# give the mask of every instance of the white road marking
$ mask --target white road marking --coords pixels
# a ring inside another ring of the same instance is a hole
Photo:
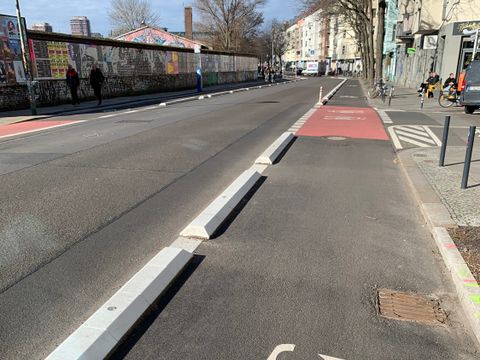
[[[319,354],[318,355],[324,360],[344,360],[339,358],[338,358],[325,355]]]
[[[429,145],[427,144],[416,141],[410,138],[406,138],[402,136],[398,136],[399,139],[405,142],[410,143],[414,145],[416,145],[420,147],[429,147]]]
[[[98,119],[108,118],[113,117],[119,115],[117,114],[111,114],[107,115],[104,115],[97,118]]]
[[[284,352],[293,352],[295,348],[295,345],[293,344],[281,344],[276,347],[270,355],[267,360],[277,360],[278,355],[279,355]]]
[[[153,106],[150,107],[144,108],[144,110],[154,110],[157,108]]]
[[[157,106],[161,107],[165,107],[168,105],[165,103],[161,103]]]
[[[442,145],[442,141],[438,138],[428,126],[424,126],[425,131],[426,131],[435,142],[438,145],[436,146],[440,146]]]
[[[394,130],[394,126],[392,126],[388,128],[388,131],[390,135],[390,137],[396,149],[403,149],[403,147],[400,142]]]
[[[417,135],[421,135],[425,136],[425,132],[417,129],[411,128],[404,126],[403,125],[400,129],[403,131],[410,133],[417,134]]]
[[[426,147],[441,146],[442,142],[433,132],[428,126],[412,125],[398,125],[394,126],[389,126],[388,131],[396,149],[403,149],[403,145],[400,143],[403,142],[408,143],[420,147]]]
[[[131,110],[121,113],[124,114],[129,114],[136,113],[142,110],[140,109],[136,109],[138,110]]]
[[[377,110],[377,112],[379,115],[381,119],[384,124],[389,124],[393,123],[393,122],[386,112],[383,110]]]
[[[421,136],[417,135],[402,131],[403,130],[396,129],[397,136],[398,135],[400,135],[408,137],[410,139],[412,138],[418,140],[426,142],[429,144],[436,145],[435,141],[429,138],[424,137],[426,136]]]
[[[340,98],[343,98],[356,99],[360,97],[356,96],[342,95],[341,94]]]

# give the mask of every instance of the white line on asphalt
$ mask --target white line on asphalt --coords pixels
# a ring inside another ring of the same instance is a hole
[[[318,355],[324,360],[343,360],[339,358],[338,358],[325,355],[319,354]]]
[[[272,353],[270,355],[267,360],[277,360],[278,355],[285,352],[293,352],[295,348],[295,345],[293,344],[283,344],[276,346]]]
[[[402,149],[403,149],[403,147],[400,142],[395,132],[395,128],[394,126],[390,126],[388,129],[389,134],[394,146],[397,150]]]
[[[410,143],[414,145],[416,145],[420,147],[431,147],[428,144],[422,143],[414,140],[410,138],[406,138],[403,136],[398,136],[399,139],[405,142]]]
[[[398,127],[394,127],[398,130],[396,131],[401,130],[406,132],[425,136],[427,132],[419,130],[411,128],[409,128],[405,126],[400,126]]]
[[[198,97],[198,100],[202,100],[206,98],[202,95]]]
[[[77,121],[76,121],[64,124],[55,125],[48,127],[20,132],[12,134],[0,136],[0,139],[8,138],[20,135],[24,135],[39,132],[56,128],[63,127],[67,126],[82,123],[87,121],[85,120],[79,120]]]
[[[425,131],[426,131],[435,142],[438,145],[436,146],[441,146],[442,144],[441,140],[438,138],[428,126],[424,126]]]
[[[113,117],[117,116],[118,114],[115,113],[115,114],[104,115],[99,117],[97,117],[97,119],[101,119]]]
[[[151,107],[144,108],[144,110],[154,110],[157,108],[155,106],[151,106]]]
[[[420,136],[406,132],[403,131],[399,129],[394,130],[396,131],[397,135],[406,136],[406,137],[415,139],[426,142],[433,145],[436,145],[435,141],[430,138],[431,137],[425,137],[429,135],[426,133],[424,133],[424,136]]]
[[[161,103],[157,106],[161,107],[165,107],[168,105],[165,103]]]
[[[142,110],[140,109],[136,109],[138,110],[131,110],[121,113],[124,114],[129,114],[136,113]]]
[[[377,112],[379,115],[381,119],[384,124],[389,124],[393,123],[393,122],[386,112],[383,110],[377,110]]]

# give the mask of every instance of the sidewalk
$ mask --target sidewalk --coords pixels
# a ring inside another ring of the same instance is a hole
[[[0,112],[0,125],[5,125],[20,122],[49,117],[56,115],[67,114],[71,115],[92,112],[98,112],[115,109],[119,107],[124,108],[130,106],[137,106],[148,105],[176,98],[192,96],[240,88],[265,84],[265,80],[259,80],[252,82],[248,82],[229,84],[217,85],[206,87],[202,93],[198,93],[195,89],[172,92],[165,92],[145,95],[120,97],[104,99],[101,106],[97,106],[97,100],[91,100],[85,101],[76,107],[70,104],[66,104],[44,107],[37,108],[38,115],[32,116],[30,109],[26,109]],[[277,80],[278,83],[285,80]]]

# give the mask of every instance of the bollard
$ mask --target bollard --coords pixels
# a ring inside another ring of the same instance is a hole
[[[468,180],[471,162],[473,148],[475,136],[476,128],[476,126],[469,126],[469,131],[467,147],[465,158],[464,168],[463,173],[462,180],[461,189],[466,189],[468,186]]]
[[[319,95],[319,99],[318,104],[322,104],[323,88],[323,86],[320,87]]]
[[[439,161],[439,166],[442,167],[444,166],[445,157],[449,131],[450,121],[450,116],[446,116],[444,125],[442,143]]]
[[[389,98],[388,105],[390,108],[392,100],[394,91],[394,87],[392,86],[390,89]]]
[[[424,89],[422,89],[421,98],[420,108],[423,109],[424,105],[424,93],[425,95]]]

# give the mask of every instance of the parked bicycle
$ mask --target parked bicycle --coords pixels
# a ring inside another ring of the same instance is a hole
[[[448,89],[443,89],[440,93],[440,94],[438,98],[439,105],[444,108],[448,108],[453,106],[453,105],[457,106],[461,106],[459,101],[459,97],[458,95],[455,87],[451,87]]]
[[[368,90],[367,94],[369,98],[374,99],[380,96],[383,102],[385,102],[385,99],[388,93],[389,87],[383,80],[380,80],[375,83],[375,87],[372,89]],[[391,94],[393,94],[392,91]]]

